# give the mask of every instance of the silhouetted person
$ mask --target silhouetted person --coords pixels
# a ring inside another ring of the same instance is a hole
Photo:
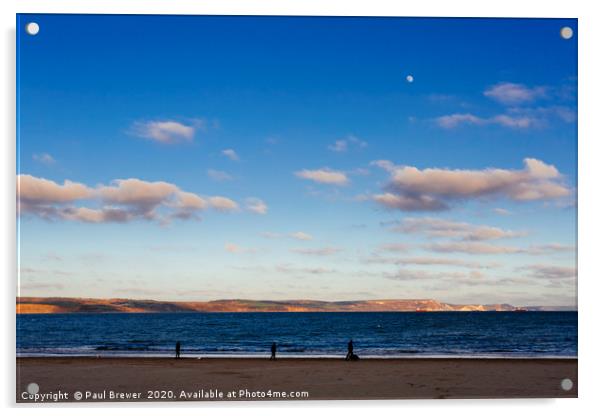
[[[176,355],[176,359],[180,358],[181,344],[178,340],[176,343],[175,349]]]
[[[349,360],[352,358],[353,354],[353,342],[351,339],[348,343],[348,352],[346,357],[345,360]]]
[[[276,350],[277,348],[276,343],[273,343],[271,347],[271,355],[270,360],[276,360]]]

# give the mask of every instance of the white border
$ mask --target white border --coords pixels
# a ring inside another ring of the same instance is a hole
[[[436,16],[480,17],[485,16],[510,17],[583,17],[588,11],[587,2],[549,0],[543,5],[521,0],[506,0],[502,2],[487,2],[471,0],[440,1],[436,0],[424,0],[413,2],[378,0],[363,1],[343,0],[305,0],[301,1],[287,0],[208,0],[194,3],[189,0],[146,0],[142,3],[135,0],[109,0],[99,1],[55,0],[51,2],[43,0],[22,0],[18,2],[18,11],[22,13],[106,13],[133,14],[233,14],[256,15],[327,15],[350,16]]]
[[[373,409],[380,414],[431,414],[460,415],[477,414],[497,415],[543,413],[547,415],[590,414],[599,409],[602,343],[600,334],[602,283],[601,269],[598,262],[601,203],[601,148],[600,109],[602,62],[599,50],[602,37],[602,18],[593,1],[565,1],[551,0],[539,2],[520,0],[477,1],[471,0],[421,0],[414,2],[374,0],[365,1],[341,0],[202,0],[78,0],[22,0],[15,3],[1,2],[3,31],[1,76],[3,98],[0,102],[4,136],[1,167],[2,201],[0,205],[3,235],[0,248],[2,258],[4,291],[3,311],[6,337],[2,343],[3,374],[0,389],[5,406],[11,406],[15,398],[14,375],[15,363],[14,329],[15,265],[15,103],[15,73],[14,64],[15,42],[15,13],[106,13],[129,14],[194,14],[388,16],[545,17],[579,17],[579,316],[579,399],[547,400],[479,400],[375,402],[371,401],[301,403],[297,402],[271,403],[202,404],[179,406],[177,411],[186,413],[269,414],[304,415],[308,412],[324,414],[340,410],[353,416],[363,414]],[[162,405],[146,405],[142,411],[129,406],[124,410],[114,405],[88,406],[85,412],[102,414],[117,411],[162,414],[168,409]],[[43,411],[53,413],[81,412],[82,408],[49,406]],[[40,410],[28,408],[27,413]]]

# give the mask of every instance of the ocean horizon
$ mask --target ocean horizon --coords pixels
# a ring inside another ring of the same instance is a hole
[[[346,353],[347,342],[353,338],[356,353],[362,358],[575,358],[577,354],[577,311],[545,312],[453,312],[232,312],[123,313],[17,314],[17,357],[82,356],[99,357],[169,357],[174,355],[175,341],[182,342],[182,357],[201,358],[209,357],[238,358],[269,357],[271,342],[277,343],[278,356],[292,358],[343,358]]]

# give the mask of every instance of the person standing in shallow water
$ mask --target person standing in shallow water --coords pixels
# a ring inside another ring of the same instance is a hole
[[[349,360],[352,358],[353,352],[353,343],[352,338],[348,343],[348,352],[346,357],[345,360]]]
[[[271,355],[270,360],[275,360],[276,358],[276,352],[277,346],[276,348],[276,343],[274,342],[271,347]]]
[[[181,344],[178,340],[175,347],[176,357],[174,358],[178,359],[180,358]]]

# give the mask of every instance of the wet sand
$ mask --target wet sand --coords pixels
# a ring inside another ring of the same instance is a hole
[[[17,358],[17,402],[31,402],[34,397],[27,393],[29,383],[39,384],[38,400],[40,394],[51,393],[44,401],[76,401],[76,392],[81,392],[83,402],[113,401],[184,400],[284,400],[367,399],[498,398],[534,398],[577,397],[577,359],[366,359],[355,362],[333,359],[279,359],[275,361],[251,358],[185,358],[178,360],[170,358],[100,358],[70,357],[66,358]],[[568,391],[562,390],[561,381],[567,378],[572,380],[574,386]]]

